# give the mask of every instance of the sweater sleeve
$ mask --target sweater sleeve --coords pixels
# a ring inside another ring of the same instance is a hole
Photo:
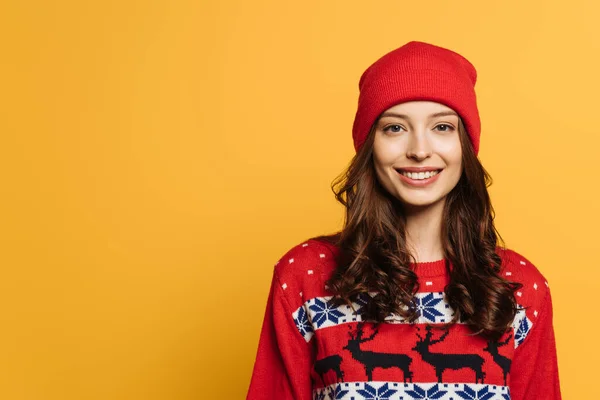
[[[542,303],[538,318],[524,341],[515,351],[510,373],[510,391],[512,400],[528,400],[532,399],[561,400],[554,330],[553,325],[553,316],[551,295],[548,289]]]
[[[248,393],[247,400],[310,400],[312,395],[312,386],[310,373],[312,366],[312,342],[308,343],[300,333],[294,322],[291,309],[285,296],[286,284],[281,282],[276,271],[273,277],[259,340],[257,353]]]

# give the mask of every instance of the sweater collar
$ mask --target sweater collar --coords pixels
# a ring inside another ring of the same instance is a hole
[[[424,262],[410,263],[411,269],[420,277],[426,277],[445,276],[446,272],[446,259],[437,260],[428,262]]]

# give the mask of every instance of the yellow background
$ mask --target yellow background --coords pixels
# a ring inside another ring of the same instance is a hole
[[[0,6],[1,67],[0,80],[1,257],[0,296],[0,399],[243,399],[252,368],[273,265],[286,250],[308,237],[338,229],[343,217],[328,185],[353,156],[350,130],[356,104],[359,73],[382,54],[410,40],[422,40],[452,48],[469,58],[479,70],[477,89],[483,130],[480,157],[495,180],[491,192],[498,217],[496,222],[508,246],[528,257],[548,278],[553,294],[562,390],[565,399],[595,399],[600,347],[597,341],[599,280],[597,232],[600,222],[597,211],[600,69],[599,4],[591,0],[551,1],[286,1],[282,0],[226,1],[3,1]]]

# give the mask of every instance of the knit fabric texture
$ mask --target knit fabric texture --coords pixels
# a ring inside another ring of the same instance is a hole
[[[392,106],[409,101],[424,100],[437,102],[452,108],[462,119],[476,155],[479,148],[481,126],[474,87],[477,80],[476,68],[463,56],[449,49],[418,41],[412,41],[384,55],[365,70],[359,81],[359,95],[358,106],[353,125],[353,139],[356,152],[363,145],[373,125],[381,114]]]
[[[530,400],[534,399],[561,400],[552,315],[552,303],[548,282],[531,262],[513,250],[497,248],[502,260],[502,276],[525,285],[515,296],[523,310],[518,312],[510,331],[497,341],[489,341],[473,333],[462,323],[453,324],[447,331],[438,327],[449,320],[453,312],[442,291],[449,281],[444,260],[412,265],[419,279],[420,288],[415,298],[419,313],[418,321],[409,323],[398,316],[391,316],[380,326],[361,320],[361,309],[369,299],[359,297],[352,306],[334,306],[325,283],[335,269],[336,247],[319,241],[311,240],[293,248],[282,257],[275,267],[247,400],[334,400],[406,400],[427,399],[458,400]]]

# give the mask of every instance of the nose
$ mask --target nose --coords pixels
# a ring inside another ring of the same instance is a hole
[[[425,129],[418,129],[412,131],[409,136],[409,141],[407,147],[407,157],[415,160],[420,161],[425,159],[431,156],[432,152],[432,147],[426,132]]]

